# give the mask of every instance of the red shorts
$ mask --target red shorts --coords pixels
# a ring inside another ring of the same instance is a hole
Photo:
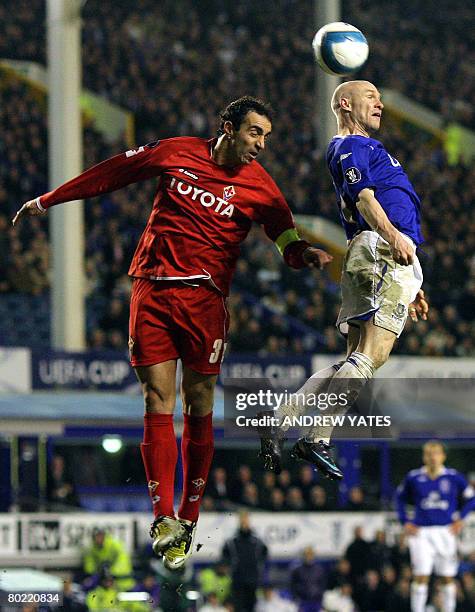
[[[148,366],[180,358],[185,365],[195,371],[204,374],[219,374],[221,364],[224,354],[229,324],[229,317],[224,297],[220,293],[205,285],[192,286],[179,281],[153,281],[136,277],[133,282],[130,311],[129,328],[129,347],[131,366]]]

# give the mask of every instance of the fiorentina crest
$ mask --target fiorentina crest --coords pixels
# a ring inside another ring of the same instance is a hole
[[[233,185],[229,186],[228,186],[223,189],[223,198],[225,201],[229,201],[235,194],[236,193],[235,189]]]
[[[192,484],[194,485],[197,490],[201,489],[205,483],[204,479],[200,478],[197,479],[193,480],[192,479]]]

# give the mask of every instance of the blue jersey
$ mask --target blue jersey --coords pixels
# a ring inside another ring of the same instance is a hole
[[[332,139],[327,150],[327,163],[332,177],[340,211],[340,217],[348,239],[352,239],[359,231],[371,229],[357,209],[356,204],[360,192],[365,188],[373,189],[376,197],[393,225],[400,231],[407,235],[418,245],[424,241],[420,227],[420,200],[400,163],[387,152],[381,142],[374,139],[357,135],[349,135],[344,137],[337,136]]]
[[[419,526],[438,526],[451,524],[457,517],[463,519],[470,512],[475,509],[475,491],[468,484],[464,476],[454,469],[444,468],[441,474],[436,479],[431,479],[428,475],[426,469],[422,468],[411,471],[397,490],[396,498],[399,520],[403,523],[408,522],[406,511],[406,504],[414,505],[415,511],[414,519],[410,521]]]

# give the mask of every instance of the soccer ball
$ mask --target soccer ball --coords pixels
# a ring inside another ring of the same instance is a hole
[[[325,25],[316,33],[312,43],[315,58],[322,69],[329,74],[340,76],[345,76],[357,71],[363,66],[367,59],[369,54],[369,47],[366,39],[362,32],[355,27],[349,24],[341,22],[336,22]]]

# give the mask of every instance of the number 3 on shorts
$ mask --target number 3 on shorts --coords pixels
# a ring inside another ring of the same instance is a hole
[[[210,356],[209,361],[210,365],[218,362],[220,358],[220,353],[221,355],[221,362],[224,358],[224,354],[226,349],[227,343],[224,343],[224,349],[223,346],[223,339],[216,339],[213,344],[213,351]],[[223,347],[222,353],[220,352]]]

